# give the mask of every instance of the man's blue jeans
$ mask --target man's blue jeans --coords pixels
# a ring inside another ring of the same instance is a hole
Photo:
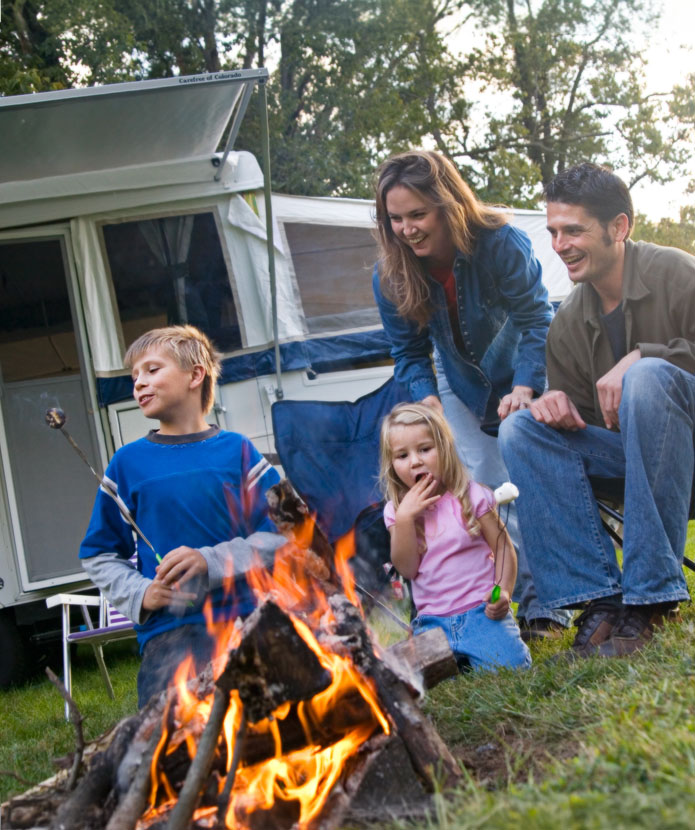
[[[520,411],[503,421],[498,440],[507,467],[520,492],[517,507],[520,528],[539,599],[552,607],[571,607],[588,600],[622,593],[624,604],[638,605],[689,599],[682,567],[694,468],[695,376],[659,358],[641,358],[625,373],[619,414],[620,432],[592,426],[574,432],[558,430],[536,422],[529,411]],[[625,479],[623,566],[621,575],[612,541],[603,528],[588,476]]]
[[[509,479],[519,486],[508,473],[500,453],[497,438],[482,432],[480,419],[454,394],[448,383],[441,364],[435,351],[435,364],[439,396],[447,419],[452,429],[459,454],[467,468],[472,479],[493,489]],[[547,607],[539,601],[523,548],[517,524],[516,507],[512,504],[500,507],[500,516],[506,523],[508,531],[517,551],[518,567],[517,580],[513,598],[518,604],[517,616],[528,621],[540,618],[551,619],[565,626],[569,626],[571,615],[567,612]]]

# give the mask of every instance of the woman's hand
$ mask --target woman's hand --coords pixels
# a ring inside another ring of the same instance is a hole
[[[430,395],[422,399],[421,403],[430,407],[437,411],[440,415],[444,415],[443,407],[441,402],[439,398],[435,395]]]
[[[526,386],[518,385],[513,387],[512,391],[501,399],[497,412],[501,420],[504,420],[509,414],[518,410],[528,408],[533,400],[533,388]]]
[[[510,595],[505,589],[501,588],[498,600],[494,603],[490,602],[492,590],[487,594],[485,599],[486,603],[485,614],[489,619],[496,620],[504,619],[509,611],[510,605]]]

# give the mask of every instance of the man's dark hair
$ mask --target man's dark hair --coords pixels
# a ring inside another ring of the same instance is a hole
[[[580,205],[604,226],[612,219],[623,212],[628,218],[630,231],[634,222],[634,210],[629,190],[623,181],[607,168],[588,162],[584,162],[563,171],[553,178],[544,188],[545,201]]]

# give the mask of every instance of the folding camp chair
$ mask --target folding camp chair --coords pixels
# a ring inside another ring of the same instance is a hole
[[[273,404],[272,415],[276,449],[285,473],[297,491],[317,517],[318,524],[332,543],[354,528],[356,553],[350,562],[357,581],[367,591],[379,593],[389,583],[383,565],[390,562],[389,535],[383,523],[383,502],[378,483],[379,465],[379,437],[381,421],[397,402],[411,400],[408,393],[391,378],[383,386],[353,402],[282,400]]]
[[[83,643],[91,646],[109,697],[115,699],[113,688],[104,659],[102,646],[108,643],[136,637],[133,623],[110,604],[103,595],[73,594],[60,594],[46,598],[47,608],[62,606],[62,616],[63,684],[70,695],[72,689],[71,666],[71,645]],[[71,607],[79,607],[82,613],[83,625],[77,629],[73,628],[71,620]],[[90,606],[98,608],[98,622],[96,628],[89,611]],[[69,719],[69,706],[65,703],[65,718]]]
[[[624,497],[624,479],[615,479],[592,476],[590,481],[600,512],[602,525],[617,546],[622,547],[623,540],[620,529],[624,524],[624,518],[622,512],[622,508]],[[689,519],[695,519],[695,482],[690,500]],[[683,556],[683,565],[695,571],[695,561],[685,556]]]

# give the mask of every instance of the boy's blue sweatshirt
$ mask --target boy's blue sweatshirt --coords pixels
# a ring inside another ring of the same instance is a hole
[[[117,450],[106,471],[106,476],[117,485],[118,493],[130,510],[137,524],[161,557],[181,545],[199,549],[261,531],[275,531],[274,525],[267,516],[266,490],[280,479],[276,472],[246,437],[214,427],[204,432],[188,436],[167,436],[154,432]],[[99,490],[88,529],[80,549],[81,560],[111,553],[127,561],[137,548],[139,572],[146,578],[154,579],[157,560],[154,552],[140,539],[135,540],[130,526],[122,517],[113,499]],[[136,627],[140,649],[151,637],[184,624],[204,622],[202,601],[178,614],[162,609],[152,613]],[[238,576],[231,594],[226,597],[222,588],[214,588],[210,593],[215,620],[228,619],[252,611],[253,599],[245,580]]]

